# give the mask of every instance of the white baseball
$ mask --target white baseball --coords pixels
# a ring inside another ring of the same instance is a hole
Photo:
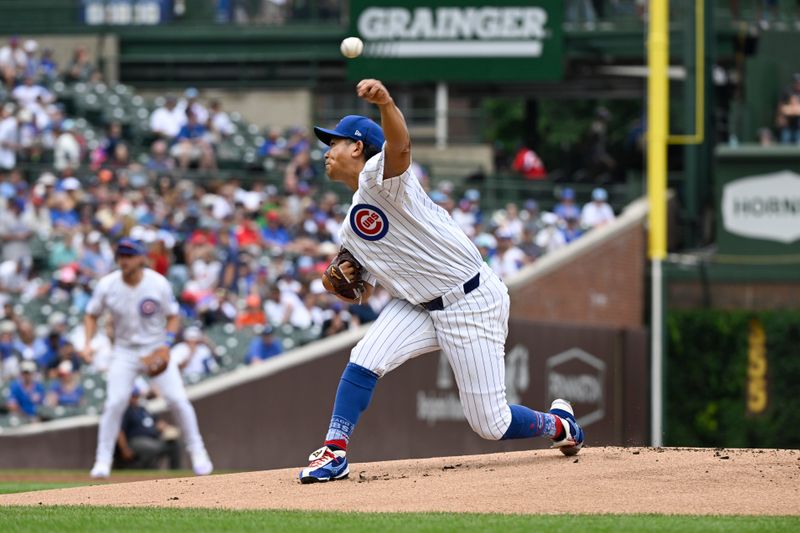
[[[360,38],[356,37],[346,37],[341,43],[340,48],[341,52],[345,57],[350,58],[355,58],[361,55],[364,47],[364,43]]]

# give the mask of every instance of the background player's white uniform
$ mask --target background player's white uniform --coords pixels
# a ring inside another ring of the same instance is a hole
[[[145,268],[140,282],[133,287],[123,281],[121,271],[117,270],[100,279],[86,309],[87,314],[98,316],[104,311],[110,311],[113,323],[114,339],[113,355],[107,375],[107,396],[99,427],[96,463],[111,465],[123,414],[128,405],[134,382],[139,375],[145,372],[141,359],[166,342],[166,319],[178,313],[178,305],[168,281],[155,271]],[[199,431],[195,412],[187,397],[178,366],[170,363],[165,371],[150,379],[165,399],[183,432],[185,443],[195,465],[207,456],[202,438]]]
[[[438,206],[429,198],[410,168],[399,176],[384,180],[384,151],[368,161],[359,176],[359,186],[353,197],[353,204],[339,234],[343,244],[367,270],[364,279],[374,285],[377,280],[394,297],[352,352],[351,361],[381,376],[414,357],[440,348],[445,353],[454,372],[466,418],[474,431],[486,439],[501,439],[511,423],[511,412],[505,397],[504,352],[510,301],[506,287],[483,261],[478,250],[445,210]],[[429,311],[420,305],[442,296],[443,310]],[[464,285],[478,275],[479,285],[465,295]]]

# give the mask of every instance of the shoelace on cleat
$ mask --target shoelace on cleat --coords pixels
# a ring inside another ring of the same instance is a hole
[[[335,455],[328,451],[326,451],[321,457],[315,460],[310,463],[309,467],[317,467],[327,463],[329,459],[336,459]]]

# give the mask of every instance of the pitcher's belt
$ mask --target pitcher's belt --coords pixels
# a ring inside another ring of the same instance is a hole
[[[463,284],[464,296],[479,287],[480,283],[480,272]],[[444,310],[444,304],[443,299],[441,296],[420,305],[430,311]]]

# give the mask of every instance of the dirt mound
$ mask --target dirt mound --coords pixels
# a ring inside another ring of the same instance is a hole
[[[326,484],[300,486],[296,479],[297,469],[123,483],[0,496],[0,505],[91,505],[228,508],[237,509],[287,509],[396,512],[417,511],[527,513],[623,513],[800,515],[800,450],[588,448],[570,459],[552,450],[372,463],[352,464],[349,480]]]

